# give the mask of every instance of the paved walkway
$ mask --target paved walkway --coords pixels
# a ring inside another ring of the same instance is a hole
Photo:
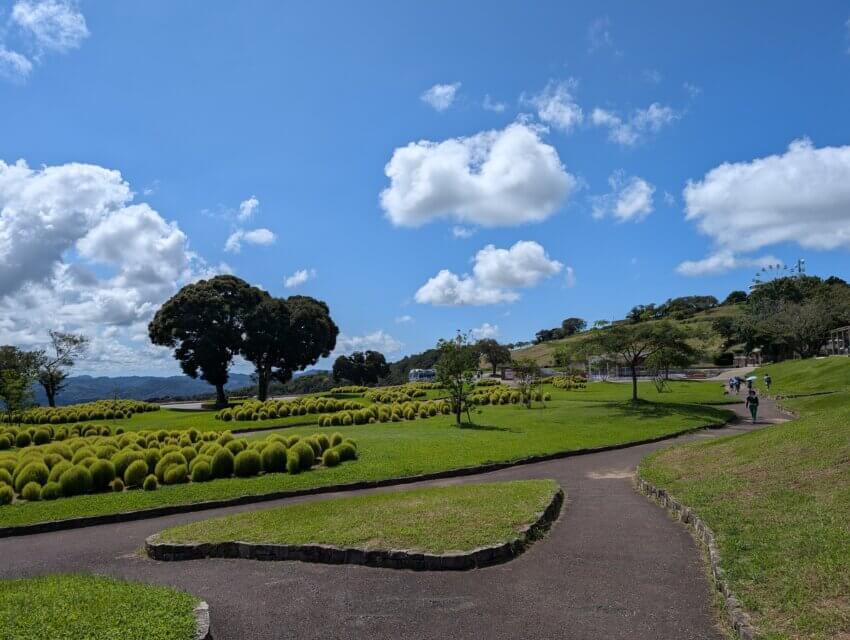
[[[462,573],[397,571],[365,567],[218,559],[170,563],[153,561],[138,554],[146,536],[169,526],[219,515],[307,500],[328,499],[333,494],[8,539],[0,541],[0,577],[17,577],[59,572],[87,572],[176,586],[210,602],[213,634],[216,640],[299,638],[486,638],[490,639],[541,638],[601,639],[722,639],[711,606],[711,595],[697,547],[687,531],[632,488],[635,466],[648,452],[678,442],[744,432],[781,419],[770,400],[763,400],[766,421],[754,427],[743,422],[721,429],[701,432],[667,442],[501,470],[487,474],[425,484],[448,484],[528,478],[555,478],[569,494],[562,516],[546,537],[518,559],[504,565]],[[415,484],[376,491],[408,490]],[[743,416],[743,404],[734,409]]]

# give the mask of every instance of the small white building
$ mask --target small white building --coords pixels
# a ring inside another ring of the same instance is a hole
[[[409,371],[408,378],[409,382],[433,382],[436,378],[436,371],[433,369],[412,369]]]

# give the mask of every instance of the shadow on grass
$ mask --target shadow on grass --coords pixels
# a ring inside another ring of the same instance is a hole
[[[476,424],[467,422],[463,422],[459,425],[455,425],[459,428],[465,430],[494,431],[516,433],[521,433],[521,430],[515,428]]]
[[[607,406],[620,416],[640,420],[647,420],[678,416],[685,418],[708,418],[717,422],[724,422],[729,416],[728,411],[702,404],[674,403],[665,403],[639,399],[638,401],[610,402]]]

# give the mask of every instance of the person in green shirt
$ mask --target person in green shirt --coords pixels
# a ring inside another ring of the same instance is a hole
[[[747,397],[746,402],[746,406],[749,410],[751,414],[753,423],[756,422],[759,404],[759,399],[755,389],[751,389]]]

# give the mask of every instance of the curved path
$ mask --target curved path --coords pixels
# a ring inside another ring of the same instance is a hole
[[[441,638],[704,639],[723,640],[711,607],[711,594],[698,550],[689,533],[633,488],[633,473],[638,462],[651,451],[680,442],[747,431],[755,427],[743,422],[722,429],[703,431],[671,441],[506,469],[491,473],[423,484],[449,484],[528,478],[556,478],[569,496],[558,524],[523,556],[505,565],[465,572],[417,572],[302,563],[212,559],[170,563],[153,561],[139,554],[146,536],[173,525],[229,513],[266,508],[280,504],[328,498],[343,494],[331,494],[0,540],[0,577],[9,578],[59,572],[86,572],[170,585],[190,592],[210,603],[214,639],[341,638]],[[782,419],[771,401],[764,399],[764,425]],[[414,484],[373,491],[406,490],[418,486]],[[732,408],[743,416],[742,404]]]

